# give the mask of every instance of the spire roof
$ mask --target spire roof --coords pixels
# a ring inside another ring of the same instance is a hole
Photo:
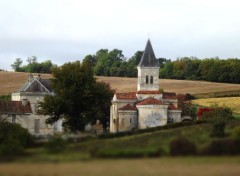
[[[139,64],[138,67],[159,67],[159,65],[156,59],[151,43],[149,39],[148,39],[145,49]]]

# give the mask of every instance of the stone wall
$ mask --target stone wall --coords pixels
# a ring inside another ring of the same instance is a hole
[[[138,121],[138,127],[139,129],[143,129],[151,127],[162,126],[167,124],[167,111],[168,105],[137,105],[138,113],[139,114]]]
[[[173,123],[180,122],[181,122],[181,110],[169,110],[168,113],[168,121]]]
[[[119,117],[118,119],[119,127],[117,131],[120,132],[127,131],[131,131],[132,129],[136,129],[138,126],[138,124],[137,111],[127,110],[119,110],[118,113],[118,117]]]
[[[138,67],[138,85],[137,89],[138,91],[143,90],[159,90],[159,67]],[[153,76],[153,84],[150,84],[150,76]],[[146,76],[149,76],[148,83],[147,85],[146,83]]]

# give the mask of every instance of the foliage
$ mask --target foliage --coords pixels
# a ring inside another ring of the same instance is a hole
[[[194,121],[196,118],[197,114],[195,105],[192,104],[191,100],[187,100],[183,101],[180,100],[179,102],[179,106],[182,110],[182,116],[190,116]]]
[[[183,137],[178,137],[180,138],[177,138],[172,141],[171,140],[170,147],[170,154],[173,156],[177,156],[181,155],[184,156],[188,155],[192,155],[196,154],[196,147],[194,143]]]
[[[225,128],[226,122],[224,121],[217,121],[213,123],[213,127],[211,132],[211,136],[214,137],[224,137],[225,135]]]
[[[48,142],[46,145],[46,148],[49,153],[58,153],[63,152],[66,148],[67,143],[60,137],[52,137]]]
[[[231,135],[233,139],[240,140],[240,125],[236,127],[232,130],[232,131]]]
[[[7,95],[2,95],[0,96],[0,100],[6,101],[10,101],[11,99],[11,95],[9,94]]]
[[[236,140],[230,139],[226,138],[228,139],[219,139],[211,141],[211,143],[204,148],[201,152],[201,154],[206,155],[233,155],[240,154],[240,149],[239,151],[240,145],[240,140]]]
[[[47,60],[43,62],[39,63],[38,64],[37,58],[36,56],[32,56],[27,58],[27,63],[29,64],[22,66],[23,60],[20,58],[16,58],[15,62],[10,66],[14,69],[14,71],[18,72],[22,72],[39,73],[51,73],[51,70],[54,66],[54,64],[52,64],[51,60]]]
[[[230,109],[226,108],[217,108],[217,107],[212,110],[205,113],[203,113],[203,118],[206,119],[213,124],[211,135],[213,137],[224,137],[225,135],[225,126],[228,121],[232,119],[233,119],[232,113]]]
[[[195,57],[183,57],[173,61],[169,60],[161,65],[160,74],[160,78],[180,79],[189,80],[204,80],[214,82],[238,83],[240,83],[240,69],[236,69],[240,67],[240,59],[235,58],[223,59],[219,59],[218,57],[212,58],[199,59]]]
[[[29,134],[27,130],[23,128],[19,125],[18,124],[14,124],[7,122],[4,122],[0,123],[0,155],[8,156],[11,155],[15,155],[20,154],[24,152],[24,148],[27,147],[31,146],[33,143],[33,137]]]
[[[55,67],[53,70],[53,88],[56,96],[45,96],[44,101],[40,103],[41,113],[45,115],[50,115],[50,119],[49,117],[46,122],[51,124],[55,122],[60,118],[64,118],[63,122],[63,126],[71,131],[75,132],[83,130],[86,124],[93,124],[99,119],[105,129],[107,125],[109,120],[109,107],[111,103],[111,99],[113,95],[113,90],[110,89],[109,85],[102,82],[97,82],[93,75],[90,63],[86,61],[82,63],[78,62],[67,63],[60,67]]]

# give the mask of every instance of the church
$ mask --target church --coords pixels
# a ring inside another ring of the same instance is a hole
[[[163,126],[169,123],[181,122],[181,116],[182,110],[178,106],[178,97],[176,93],[162,92],[160,91],[159,82],[159,71],[160,67],[155,56],[150,40],[148,40],[143,54],[139,64],[137,68],[138,70],[137,92],[119,93],[115,92],[110,109],[110,132],[114,133],[118,132],[129,131],[136,129],[142,129],[160,126]]]

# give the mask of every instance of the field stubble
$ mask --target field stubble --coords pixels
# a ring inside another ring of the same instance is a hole
[[[105,175],[126,176],[130,175],[135,176],[142,176],[149,175],[153,176],[157,175],[166,176],[194,176],[235,176],[239,175],[240,171],[240,157],[215,157],[211,158],[207,157],[199,157],[197,158],[190,157],[186,158],[167,158],[145,159],[132,159],[108,160],[110,159],[102,160],[91,160],[83,162],[61,163],[33,163],[35,164],[27,163],[15,163],[9,164],[5,163],[0,165],[0,175],[17,176],[26,176],[24,175],[33,176],[66,176],[85,175],[92,176],[99,175],[97,176]]]

